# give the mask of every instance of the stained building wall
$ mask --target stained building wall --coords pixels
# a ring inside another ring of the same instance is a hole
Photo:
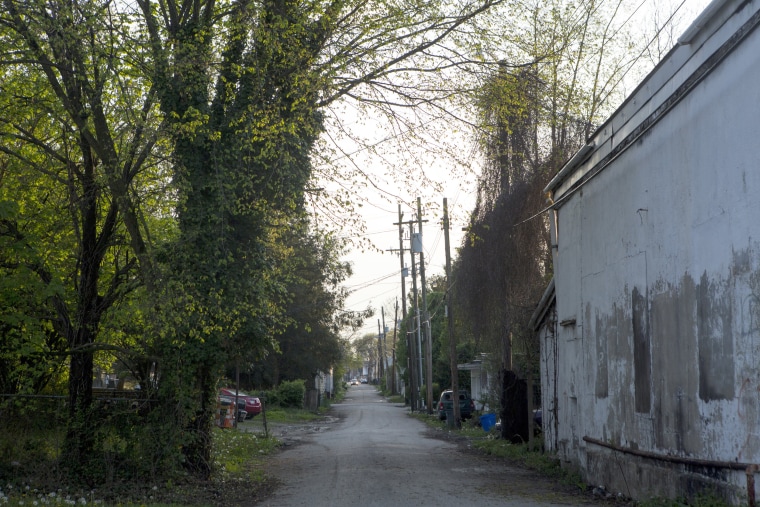
[[[557,430],[550,443],[564,460],[580,468],[588,482],[638,498],[659,495],[678,497],[711,490],[738,504],[746,493],[746,477],[739,464],[760,463],[760,78],[760,1],[726,1],[695,40],[672,51],[613,117],[595,134],[589,159],[553,183],[556,302],[557,322],[555,379],[557,391]]]

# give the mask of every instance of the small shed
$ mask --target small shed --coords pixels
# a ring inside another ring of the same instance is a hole
[[[480,354],[477,358],[470,362],[456,365],[459,371],[469,371],[471,380],[470,387],[470,394],[475,404],[477,410],[486,412],[492,409],[489,405],[492,395],[492,385],[491,376],[484,362],[486,358],[486,354]]]
[[[540,345],[540,359],[539,363],[541,391],[541,426],[545,449],[556,452],[558,448],[557,434],[558,416],[558,396],[559,388],[557,379],[558,369],[557,325],[556,298],[554,279],[552,278],[530,320],[530,329],[537,335]]]

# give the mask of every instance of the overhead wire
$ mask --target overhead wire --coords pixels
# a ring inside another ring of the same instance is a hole
[[[394,271],[393,273],[387,274],[371,280],[352,286],[346,286],[345,288],[351,291],[355,291],[363,289],[378,283],[391,277],[398,276],[398,272]]]

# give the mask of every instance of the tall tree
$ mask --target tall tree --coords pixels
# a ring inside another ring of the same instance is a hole
[[[70,463],[86,465],[92,454],[92,433],[84,428],[92,400],[92,366],[102,317],[125,293],[135,288],[137,257],[144,255],[136,203],[128,190],[154,147],[152,137],[146,135],[150,122],[150,98],[142,97],[145,105],[134,111],[125,97],[113,98],[121,86],[127,85],[133,74],[119,71],[126,55],[114,35],[126,20],[109,15],[107,7],[92,2],[83,5],[8,1],[0,18],[3,35],[3,106],[0,115],[0,133],[7,162],[3,197],[17,204],[14,208],[5,206],[3,264],[16,273],[28,272],[36,276],[39,321],[48,324],[46,346],[49,352],[69,359],[68,383],[70,422],[66,447]],[[132,233],[130,244],[125,231]]]

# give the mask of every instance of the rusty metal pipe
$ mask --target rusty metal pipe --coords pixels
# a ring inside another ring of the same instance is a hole
[[[590,437],[584,435],[583,440],[589,443],[614,450],[615,451],[650,459],[680,464],[703,466],[718,468],[724,468],[734,470],[744,470],[746,475],[748,504],[749,507],[756,507],[755,492],[755,479],[754,475],[760,471],[760,465],[747,463],[710,460],[677,456],[663,455],[647,451],[643,451],[635,449],[626,448]]]
[[[745,470],[751,466],[758,466],[749,463],[709,460],[670,455],[663,455],[652,452],[626,448],[590,437],[584,435],[583,440],[589,443],[621,452],[651,459],[668,462],[682,464],[739,470]]]
[[[755,480],[754,476],[758,471],[760,467],[756,464],[748,466],[745,471],[746,477],[748,504],[749,507],[756,507],[755,494]]]

